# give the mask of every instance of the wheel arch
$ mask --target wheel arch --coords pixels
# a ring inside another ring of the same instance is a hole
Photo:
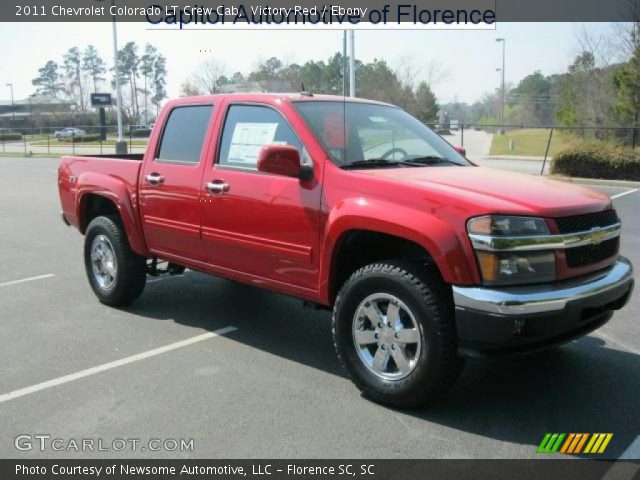
[[[331,306],[343,281],[354,271],[368,263],[377,261],[403,258],[432,264],[436,266],[445,282],[451,284],[473,283],[475,271],[469,268],[463,246],[452,228],[442,220],[432,215],[410,208],[384,202],[363,202],[355,199],[351,204],[344,202],[329,214],[320,271],[320,294],[322,301]]]
[[[78,180],[77,209],[78,227],[80,232],[84,235],[90,222],[99,215],[118,215],[122,223],[131,248],[136,253],[140,255],[147,255],[144,239],[141,231],[137,206],[131,198],[136,198],[135,188],[106,175],[88,173],[80,176]]]

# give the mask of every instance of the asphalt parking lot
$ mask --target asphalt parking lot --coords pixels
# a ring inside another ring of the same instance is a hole
[[[332,345],[328,313],[306,309],[295,299],[189,271],[182,276],[150,280],[142,297],[128,309],[114,309],[98,304],[86,281],[82,259],[82,235],[60,222],[56,180],[57,160],[44,158],[0,158],[0,313],[0,372],[0,458],[115,458],[120,457],[271,458],[536,458],[536,448],[546,432],[610,432],[614,435],[605,456],[612,458],[640,458],[640,323],[640,295],[637,290],[629,305],[600,330],[567,346],[534,356],[495,361],[470,360],[458,383],[441,402],[427,410],[397,411],[368,402],[342,373]],[[43,434],[62,439],[101,439],[110,447],[114,439],[193,439],[193,451],[62,451],[16,450],[13,439],[22,434]],[[614,187],[594,187],[612,196],[623,223],[622,252],[640,269],[640,191]]]

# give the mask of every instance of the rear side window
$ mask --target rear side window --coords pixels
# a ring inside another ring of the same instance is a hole
[[[197,105],[193,106],[176,107],[171,112],[164,130],[157,159],[161,162],[173,163],[198,164],[200,159],[203,144],[213,109],[213,105]]]
[[[257,159],[260,149],[266,145],[288,145],[297,148],[302,155],[303,150],[301,142],[282,115],[272,108],[252,105],[232,105],[229,109],[227,114],[223,132],[219,160],[219,165],[253,169],[257,169]]]

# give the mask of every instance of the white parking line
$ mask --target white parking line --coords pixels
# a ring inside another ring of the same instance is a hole
[[[32,277],[1,283],[0,282],[0,287],[1,287],[18,284],[31,281],[37,280],[54,277],[56,275],[54,274],[46,274],[44,275],[43,275]]]
[[[615,199],[632,193],[636,192],[640,189],[632,189],[615,195],[610,197],[611,199]]]
[[[0,403],[63,384],[89,376],[111,369],[148,358],[212,338],[237,330],[237,328],[232,326],[228,326],[223,328],[154,349],[84,370],[31,386],[0,395]]]
[[[184,276],[183,274],[178,274],[180,275],[173,275],[166,277],[155,278],[148,280],[147,279],[147,283],[154,283],[165,280],[170,279],[180,278]]]

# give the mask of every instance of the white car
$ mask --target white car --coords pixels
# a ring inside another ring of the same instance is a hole
[[[59,140],[64,138],[75,137],[83,136],[87,133],[83,130],[71,127],[60,130],[54,132],[54,137]]]

